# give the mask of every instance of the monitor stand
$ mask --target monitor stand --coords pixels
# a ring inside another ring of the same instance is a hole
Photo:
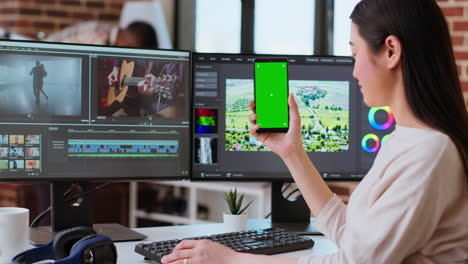
[[[64,194],[69,188],[69,183],[63,182],[57,182],[55,183],[51,183],[51,222],[52,226],[43,226],[32,228],[30,228],[30,243],[35,246],[43,245],[53,240],[55,234],[62,230],[78,226],[87,226],[92,227],[99,234],[110,237],[114,242],[142,240],[147,237],[126,227],[116,223],[110,224],[92,224],[92,201],[91,197],[87,197],[79,198],[80,203],[70,203],[65,200],[68,198],[64,198]],[[79,182],[78,184],[81,188],[83,194],[91,190],[89,182]]]
[[[290,201],[284,198],[282,191],[283,182],[272,182],[271,205],[271,219],[253,219],[248,221],[248,229],[259,229],[273,227],[285,229],[291,232],[303,235],[321,235],[321,233],[312,226],[313,220],[309,209],[302,195],[299,195],[295,201]]]

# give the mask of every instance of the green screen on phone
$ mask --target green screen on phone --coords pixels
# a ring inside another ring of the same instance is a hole
[[[288,106],[288,66],[286,61],[282,62],[254,62],[255,74],[255,98],[257,118],[257,124],[260,124],[260,130],[274,132],[276,131],[283,132],[287,131],[289,121]]]

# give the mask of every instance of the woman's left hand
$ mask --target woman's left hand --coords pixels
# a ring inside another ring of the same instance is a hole
[[[146,74],[145,76],[145,80],[138,83],[138,92],[144,95],[148,95],[152,94],[154,90],[154,86],[156,79],[156,77],[152,74]]]
[[[184,240],[176,246],[171,254],[166,256],[161,259],[161,264],[220,264],[218,263],[228,264],[235,263],[235,257],[241,254],[218,243],[213,242],[209,240]]]

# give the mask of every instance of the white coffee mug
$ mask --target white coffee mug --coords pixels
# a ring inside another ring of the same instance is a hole
[[[29,248],[29,210],[25,208],[11,207],[0,207],[0,264],[4,264],[11,263],[11,259],[17,254],[22,252]]]

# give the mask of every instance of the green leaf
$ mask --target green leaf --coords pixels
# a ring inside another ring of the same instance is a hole
[[[253,202],[253,201],[253,200],[249,202],[251,203],[248,203],[241,211],[240,209],[239,215],[243,213]]]
[[[231,214],[238,215],[242,214],[252,203],[254,201],[252,201],[243,208],[242,209],[242,204],[244,200],[245,196],[245,193],[239,195],[239,199],[238,196],[237,189],[236,187],[233,191],[232,188],[229,192],[225,192],[224,194],[224,198],[226,202],[227,203]]]
[[[229,211],[232,213],[230,214],[234,214],[236,210],[235,200],[233,200],[234,194],[235,193],[231,190],[227,193],[225,193],[225,199],[228,205],[229,209]]]
[[[231,198],[230,198],[229,194],[225,194],[225,201],[226,201],[229,208],[229,210],[231,213],[235,210],[234,205]]]
[[[239,198],[236,205],[236,214],[240,214],[239,212],[241,208],[245,194],[242,194]]]

